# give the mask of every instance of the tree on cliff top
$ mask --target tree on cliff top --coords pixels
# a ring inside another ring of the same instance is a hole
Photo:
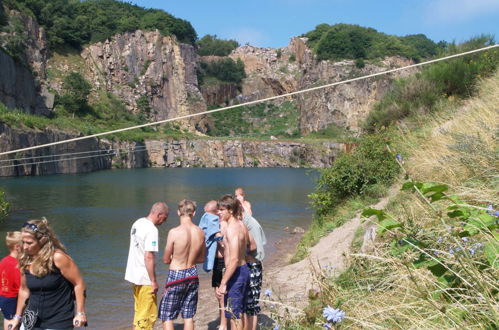
[[[196,43],[198,47],[198,54],[201,56],[208,56],[212,55],[217,56],[226,56],[230,54],[233,50],[239,46],[238,42],[234,40],[226,40],[218,39],[216,35],[207,34],[202,38],[198,41]]]
[[[188,21],[177,18],[164,11],[156,9],[147,9],[128,3],[115,0],[88,0],[84,1],[66,0],[8,0],[5,5],[32,15],[36,18],[39,24],[45,27],[50,48],[56,48],[68,45],[78,48],[87,43],[92,43],[106,40],[116,34],[140,29],[149,30],[158,30],[164,35],[175,35],[180,42],[194,44],[197,38],[197,34],[192,26]]]
[[[349,24],[338,24],[334,25],[320,24],[314,30],[307,32],[304,36],[308,38],[308,46],[316,53],[319,60],[367,59],[382,58],[386,56],[391,56],[398,55],[413,59],[417,61],[436,55],[441,47],[422,34],[399,37],[382,33],[372,28],[368,28]]]

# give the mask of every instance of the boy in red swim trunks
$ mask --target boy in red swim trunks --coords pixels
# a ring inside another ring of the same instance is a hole
[[[21,233],[17,231],[15,232],[8,232],[6,236],[6,244],[10,253],[0,261],[0,308],[4,316],[4,320],[11,320],[15,315],[17,304],[17,298],[20,285],[20,271],[18,267],[18,258],[21,248]]]

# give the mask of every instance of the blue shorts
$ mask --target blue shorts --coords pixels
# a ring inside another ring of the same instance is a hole
[[[3,314],[5,319],[10,320],[12,319],[15,314],[17,305],[17,297],[6,297],[0,296],[0,308]]]
[[[244,312],[245,306],[245,297],[246,297],[249,285],[249,268],[247,264],[245,264],[235,269],[234,273],[230,279],[227,284],[227,293],[224,300],[226,308],[225,315],[227,319],[235,318],[237,319],[241,318],[241,314]]]
[[[183,320],[193,318],[196,313],[198,298],[199,280],[196,265],[190,268],[182,270],[170,270],[166,284],[165,289],[159,308],[159,318],[164,321],[176,319],[181,311]]]

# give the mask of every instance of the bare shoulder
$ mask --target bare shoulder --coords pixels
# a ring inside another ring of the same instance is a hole
[[[72,260],[68,254],[61,250],[55,250],[54,252],[53,259],[56,266],[56,267],[60,268],[60,266],[62,266],[67,265],[67,264],[72,262]]]

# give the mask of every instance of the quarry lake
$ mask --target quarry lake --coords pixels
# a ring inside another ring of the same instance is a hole
[[[177,202],[185,198],[197,201],[198,209],[193,222],[198,223],[205,203],[226,193],[233,193],[237,186],[245,187],[248,200],[252,203],[254,216],[259,220],[268,238],[266,253],[270,257],[276,250],[275,243],[289,236],[283,229],[297,226],[308,228],[312,215],[307,195],[312,192],[318,172],[313,170],[281,168],[233,168],[229,169],[213,168],[157,168],[151,169],[113,170],[74,175],[59,175],[40,177],[0,178],[0,184],[12,206],[11,215],[0,224],[0,233],[2,240],[0,251],[2,256],[8,254],[3,242],[7,231],[18,230],[27,219],[46,217],[80,269],[87,284],[87,299],[86,308],[91,329],[116,329],[131,328],[133,316],[133,298],[130,284],[123,279],[128,251],[130,226],[138,218],[147,215],[151,205],[157,201],[166,201],[172,211],[166,223],[159,227],[160,237],[160,251],[157,261],[157,274],[160,285],[159,300],[167,273],[167,267],[160,261],[169,228],[177,225],[179,220],[176,211]],[[200,269],[200,275],[204,278],[212,277]],[[200,300],[199,303],[216,303],[214,299],[206,302]]]

